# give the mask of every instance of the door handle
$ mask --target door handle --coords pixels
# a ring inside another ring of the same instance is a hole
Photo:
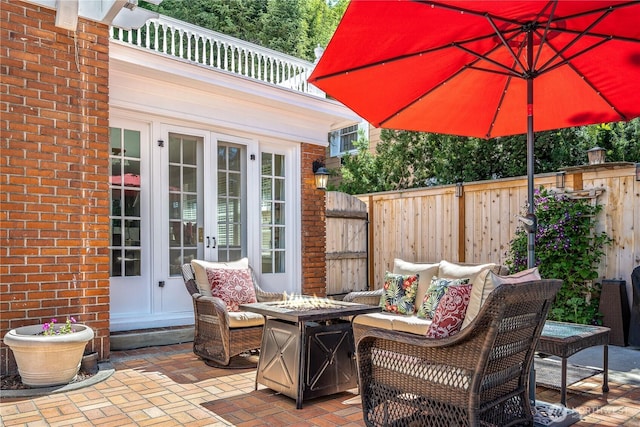
[[[207,243],[206,244],[206,248],[209,248],[210,246],[210,238],[208,235],[206,238]]]
[[[211,238],[213,239],[213,244],[212,248],[216,248],[217,244],[216,239],[215,237]]]

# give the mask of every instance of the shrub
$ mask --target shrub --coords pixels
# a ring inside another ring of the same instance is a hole
[[[591,205],[589,200],[571,198],[565,194],[560,193],[556,194],[542,188],[535,193],[535,211],[538,221],[538,227],[535,237],[535,263],[542,277],[560,279],[564,282],[549,313],[549,319],[584,324],[600,324],[601,315],[598,309],[601,284],[593,281],[598,278],[598,266],[604,254],[604,246],[611,244],[611,240],[605,232],[595,233],[596,217],[603,207],[599,205]],[[513,272],[524,270],[528,267],[527,254],[528,233],[520,226],[511,242],[505,263]]]

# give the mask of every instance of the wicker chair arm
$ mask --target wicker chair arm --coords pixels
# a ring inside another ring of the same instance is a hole
[[[226,304],[223,300],[217,297],[210,297],[199,294],[193,294],[194,306],[197,312],[194,314],[200,319],[208,319],[210,323],[215,323],[219,324],[221,328],[228,329],[229,327],[229,317]]]
[[[363,304],[370,305],[379,305],[381,296],[383,295],[384,289],[378,289],[371,291],[357,291],[351,292],[344,296],[343,301]]]

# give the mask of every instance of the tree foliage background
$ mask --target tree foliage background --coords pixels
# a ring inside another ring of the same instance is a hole
[[[347,5],[347,0],[329,1],[323,0],[165,0],[157,6],[141,1],[141,6],[165,15],[256,44],[311,61],[315,61],[314,48],[318,46],[326,47]]]
[[[493,179],[526,175],[526,135],[520,135],[486,140],[482,139],[406,131],[383,130],[381,134],[381,141],[376,147],[375,154],[368,151],[368,142],[362,135],[357,144],[357,152],[344,156],[341,169],[342,181],[338,189],[351,194],[357,194]],[[629,121],[571,128],[535,133],[535,174],[554,172],[566,167],[588,164],[587,150],[596,146],[605,148],[607,162],[640,162],[640,118]]]

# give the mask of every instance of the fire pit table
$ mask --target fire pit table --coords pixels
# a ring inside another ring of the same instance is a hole
[[[355,315],[380,311],[379,307],[315,297],[298,296],[285,301],[245,304],[241,305],[242,310],[258,313],[265,317],[265,321],[260,354],[256,375],[256,390],[259,383],[296,400],[296,408],[301,410],[303,400],[323,396],[348,390],[357,387],[357,370],[355,364],[353,335],[351,323],[348,318]]]

